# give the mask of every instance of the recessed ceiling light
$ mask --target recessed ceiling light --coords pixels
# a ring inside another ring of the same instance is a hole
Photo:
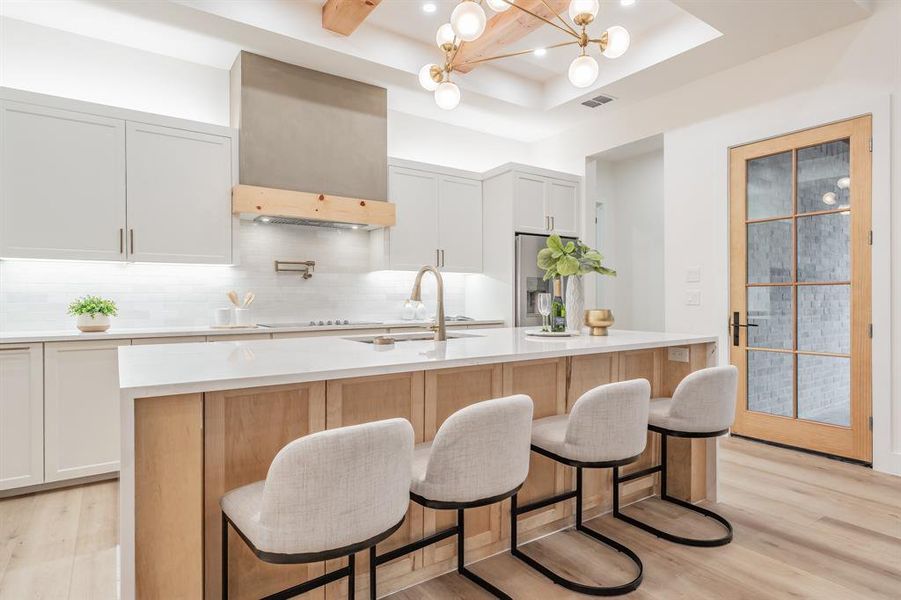
[[[540,57],[544,57],[547,53],[547,52],[546,48],[536,48],[533,52],[535,56]]]
[[[636,0],[620,0],[621,7],[622,6],[633,6],[636,2]]]
[[[422,5],[422,8],[423,12],[428,13],[432,13],[436,12],[437,8],[436,4],[432,2],[427,2]]]

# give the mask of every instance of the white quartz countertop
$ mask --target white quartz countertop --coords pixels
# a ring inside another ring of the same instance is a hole
[[[664,347],[717,341],[717,335],[705,335],[612,330],[607,337],[582,336],[562,338],[540,338],[527,335],[525,328],[468,329],[457,333],[468,336],[441,342],[431,340],[398,342],[392,346],[376,346],[336,336],[269,340],[218,342],[214,344],[195,343],[145,346],[125,346],[119,348],[119,382],[125,398],[145,397],[283,384],[534,359]]]
[[[432,320],[387,320],[383,321],[337,327],[333,326],[249,327],[237,328],[191,327],[139,328],[118,329],[114,327],[105,332],[87,333],[81,332],[74,327],[64,330],[8,332],[0,332],[0,344],[13,343],[34,343],[60,341],[77,341],[176,337],[185,336],[205,336],[280,333],[329,331],[346,330],[350,332],[360,329],[376,329],[418,327],[424,327],[432,324]],[[502,319],[484,320],[448,321],[448,327],[504,324]]]

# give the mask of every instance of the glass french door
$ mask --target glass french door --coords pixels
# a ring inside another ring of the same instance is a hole
[[[740,369],[739,398],[733,430],[737,434],[867,462],[871,462],[871,284],[870,280],[871,242],[871,116],[865,116],[730,149],[730,322],[731,362]]]

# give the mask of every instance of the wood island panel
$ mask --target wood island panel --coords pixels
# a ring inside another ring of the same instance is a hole
[[[471,404],[503,396],[502,365],[497,364],[436,370],[425,373],[425,441],[433,440],[441,424],[453,413]],[[502,535],[500,504],[465,510],[465,519],[467,559],[477,559],[491,552],[490,546],[499,541]],[[456,511],[424,509],[424,534],[428,535],[452,527],[456,521]],[[430,546],[423,550],[424,564],[429,565],[454,558],[457,554],[455,537]]]
[[[135,402],[135,539],[140,541],[135,548],[136,594],[138,598],[200,598],[203,593],[203,448],[203,402],[201,393],[159,398],[139,398]]]
[[[399,417],[407,419],[413,426],[415,443],[423,442],[424,386],[424,372],[413,372],[387,375],[334,380],[327,381],[327,408],[326,425],[328,429]],[[407,515],[401,528],[386,540],[378,545],[378,551],[382,553],[421,538],[423,531],[423,508],[410,501]],[[379,567],[379,582],[380,594],[392,589],[397,579],[406,576],[422,566],[422,551],[416,551]],[[365,551],[356,554],[357,592],[366,595],[368,588],[369,554]],[[344,598],[347,592],[347,580],[343,579],[328,585],[326,598]],[[346,563],[346,559],[328,561],[327,566],[328,571],[343,567]]]
[[[533,419],[566,413],[567,358],[552,358],[503,364],[503,394],[507,395],[523,393],[530,396],[534,402]],[[518,495],[518,501],[521,505],[560,493],[568,489],[571,479],[568,467],[533,452],[530,457],[529,474]],[[570,515],[570,501],[565,501],[534,511],[518,519],[518,530],[524,533]],[[505,501],[503,507],[504,537],[509,536],[509,501]]]
[[[203,482],[205,526],[205,576],[204,597],[209,600],[220,599],[221,563],[221,515],[219,500],[225,492],[265,478],[272,460],[281,448],[290,442],[307,434],[323,430],[326,424],[325,381],[302,384],[264,387],[209,393],[204,394],[204,475]],[[260,561],[234,531],[230,529],[229,544],[229,595],[232,600],[256,599],[322,574],[324,566],[321,562],[304,565],[275,565]],[[311,599],[324,597],[324,591],[320,588],[301,597]]]

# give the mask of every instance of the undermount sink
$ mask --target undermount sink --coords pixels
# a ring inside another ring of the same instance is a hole
[[[392,339],[395,343],[409,341],[426,341],[434,339],[434,334],[430,332],[416,332],[414,333],[408,333],[388,334],[346,337],[346,340],[370,344],[375,344],[377,339],[381,339],[390,344]],[[485,337],[483,335],[466,333],[451,332],[447,333],[447,340],[463,338]]]

